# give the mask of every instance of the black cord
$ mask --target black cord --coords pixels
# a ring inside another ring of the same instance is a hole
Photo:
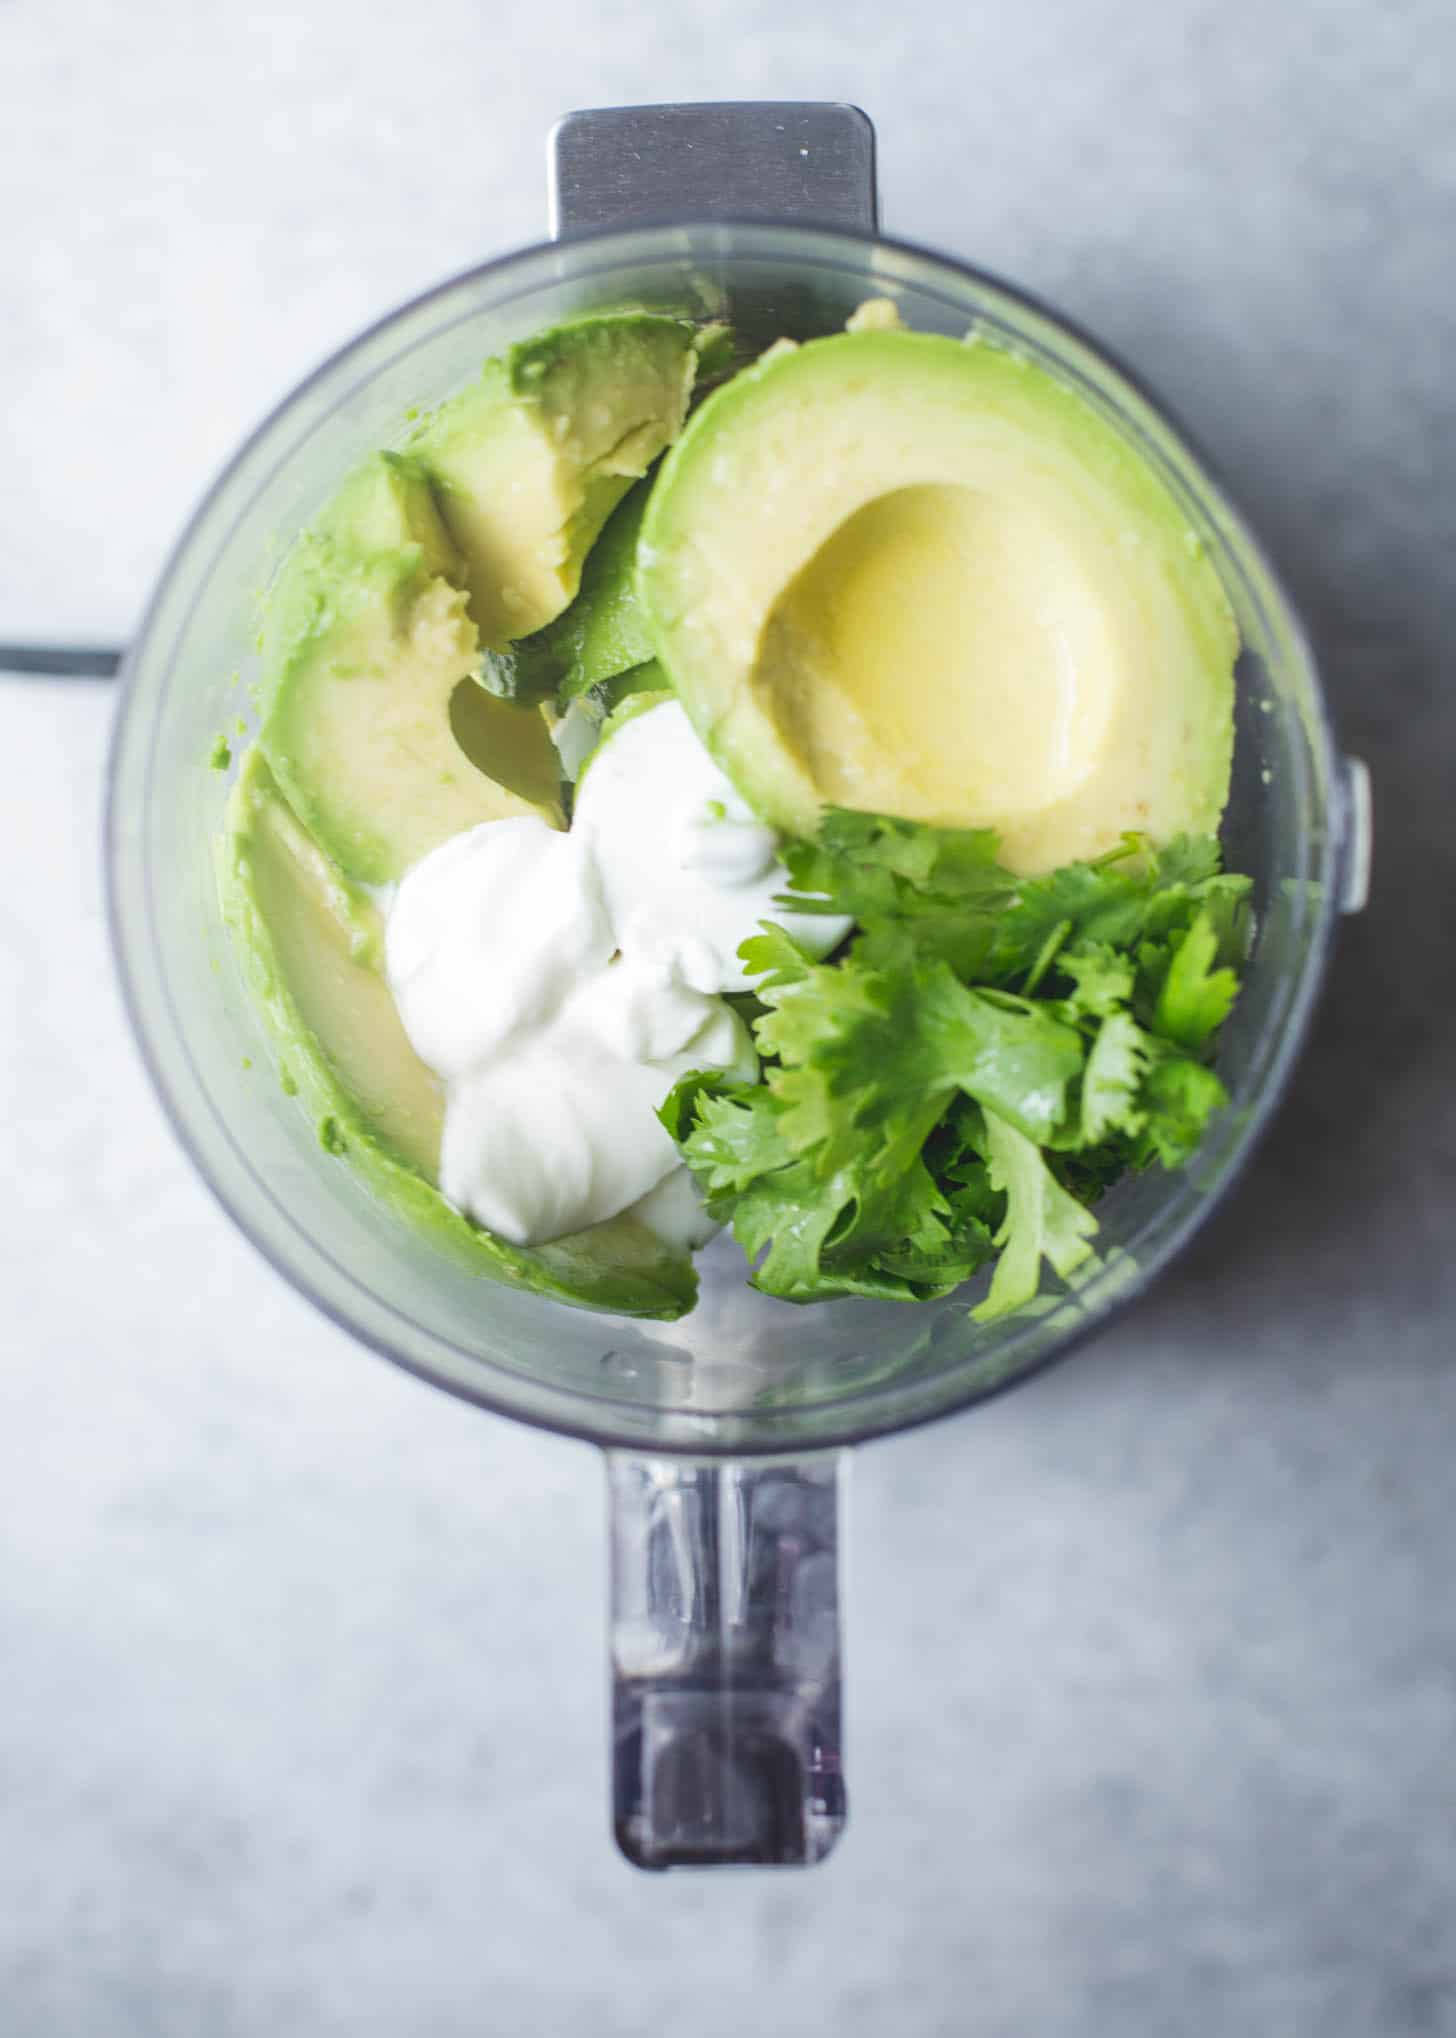
[[[0,642],[0,673],[9,672],[36,676],[109,678],[116,675],[123,653],[115,647],[43,645],[19,645]]]

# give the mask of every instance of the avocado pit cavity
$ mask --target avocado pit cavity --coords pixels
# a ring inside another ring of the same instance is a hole
[[[1107,734],[1119,678],[1094,580],[1076,548],[1040,509],[954,484],[922,484],[882,493],[846,518],[786,588],[768,616],[751,682],[784,742],[794,750],[826,801],[941,825],[1006,826],[1073,796],[1094,769]]]

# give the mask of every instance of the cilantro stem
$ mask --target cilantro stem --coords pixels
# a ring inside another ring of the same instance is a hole
[[[1030,996],[1034,993],[1072,930],[1073,922],[1069,919],[1064,919],[1055,926],[1047,937],[1023,985],[1023,996]]]

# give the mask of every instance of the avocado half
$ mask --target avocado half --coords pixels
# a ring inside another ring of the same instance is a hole
[[[362,462],[290,554],[266,603],[263,641],[265,716],[260,743],[295,813],[346,872],[367,882],[386,883],[450,835],[483,821],[535,812],[561,826],[557,763],[536,714],[486,694],[474,681],[478,668],[477,636],[460,583],[464,571],[422,468],[407,456],[381,454]]]
[[[1105,852],[1132,830],[1158,841],[1217,828],[1230,780],[1237,629],[1226,595],[1174,498],[1151,467],[1086,401],[1030,361],[988,343],[873,329],[777,349],[707,399],[665,461],[649,500],[638,545],[638,591],[649,635],[698,734],[749,803],[776,827],[809,836],[830,804],[947,826],[996,828],[1009,867],[1029,873]]]
[[[463,559],[470,608],[482,645],[493,648],[541,629],[561,613],[577,592],[583,560],[619,501],[681,431],[697,369],[694,327],[680,319],[647,312],[614,312],[584,317],[526,340],[486,364],[477,383],[450,399],[416,428],[410,447],[432,480],[442,517]]]
[[[628,311],[585,318],[518,345],[417,427],[409,451],[372,455],[353,472],[290,551],[264,607],[262,748],[291,806],[324,849],[352,878],[385,884],[450,836],[483,821],[533,813],[561,827],[560,762],[536,707],[499,698],[480,683],[483,648],[543,627],[572,602],[586,555],[616,504],[681,428],[697,362],[692,326],[672,318]]]

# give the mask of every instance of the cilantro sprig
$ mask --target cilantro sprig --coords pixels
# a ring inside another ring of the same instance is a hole
[[[995,833],[938,828],[833,808],[815,840],[786,846],[790,910],[848,914],[858,931],[835,961],[815,962],[784,927],[767,923],[742,949],[760,1003],[752,1024],[765,1072],[754,1086],[710,1070],[682,1079],[661,1114],[717,1219],[732,1225],[763,1291],[800,1302],[854,1294],[915,1301],[947,1293],[994,1260],[990,1291],[974,1313],[984,1321],[1008,1315],[1037,1296],[1044,1264],[1065,1280],[1094,1255],[1094,1200],[1126,1172],[1186,1162],[1227,1095],[1209,1062],[1218,1031],[1233,1004],[1247,941],[1249,880],[1222,871],[1217,842],[1184,836],[1158,852],[1130,836],[1110,855],[1024,880],[999,865]]]

